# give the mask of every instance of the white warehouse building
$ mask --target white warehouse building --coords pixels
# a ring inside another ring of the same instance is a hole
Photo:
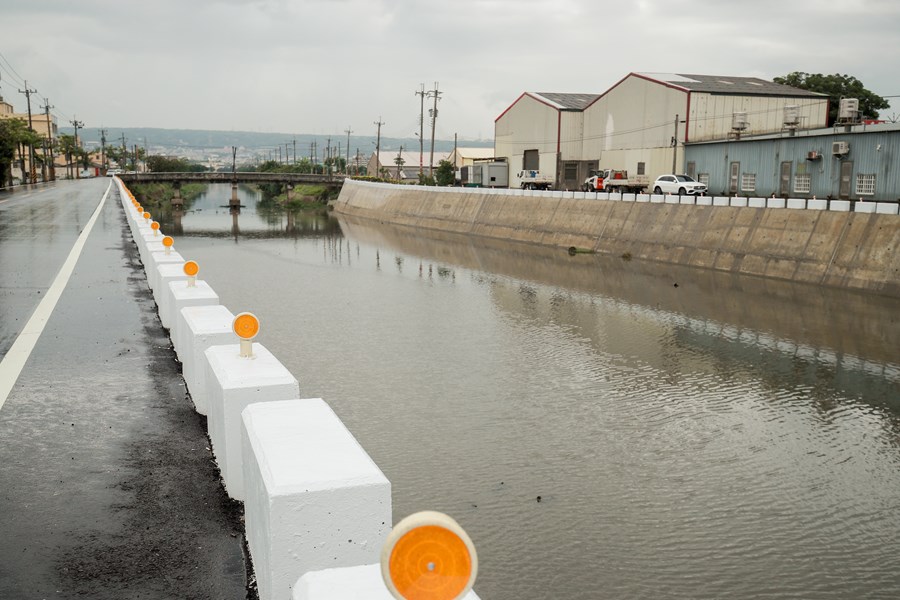
[[[684,143],[729,139],[737,136],[779,133],[787,128],[812,129],[826,127],[829,105],[828,96],[751,77],[730,77],[686,74],[630,73],[603,94],[582,94],[524,93],[495,120],[495,157],[506,157],[509,163],[511,186],[518,185],[513,176],[520,169],[535,169],[554,174],[557,189],[577,189],[593,168],[627,169],[631,173],[648,176],[651,181],[659,174],[684,171]]]

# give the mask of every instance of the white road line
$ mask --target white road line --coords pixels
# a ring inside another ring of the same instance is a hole
[[[112,187],[111,182],[90,219],[76,241],[65,262],[44,297],[3,359],[0,363],[0,408],[1,410],[48,321],[73,272],[88,237],[98,217]]]

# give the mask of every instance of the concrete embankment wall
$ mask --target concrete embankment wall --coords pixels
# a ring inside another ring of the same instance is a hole
[[[509,190],[475,190],[380,184],[347,180],[334,207],[339,213],[414,227],[462,233],[566,248],[573,246],[607,254],[718,270],[851,289],[860,289],[900,298],[900,215],[877,212],[848,212],[849,204],[832,202],[833,208],[823,210],[824,201],[771,199],[791,208],[777,208],[765,199],[730,199],[703,199],[632,195],[614,199],[600,199],[588,192],[521,192]]]

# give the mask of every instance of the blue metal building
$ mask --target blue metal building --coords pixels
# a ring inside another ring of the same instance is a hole
[[[801,131],[733,140],[687,144],[685,150],[685,172],[708,185],[711,195],[835,199],[878,201],[898,201],[900,197],[900,123],[886,123]]]

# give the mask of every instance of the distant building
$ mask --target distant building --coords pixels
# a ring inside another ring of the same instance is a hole
[[[726,140],[730,137],[776,133],[786,129],[788,118],[794,130],[821,128],[827,124],[828,96],[770,82],[757,78],[684,74],[630,73],[603,94],[524,93],[495,120],[495,157],[508,159],[511,174],[521,169],[535,169],[555,175],[557,189],[577,189],[593,168],[627,169],[631,173],[646,175],[652,180],[660,174],[684,170],[684,144],[696,141]]]
[[[477,161],[484,161],[493,160],[495,150],[491,147],[457,147],[449,156],[447,160],[454,165],[455,170],[459,170],[461,167],[470,165]]]
[[[420,170],[420,152],[405,151],[401,152],[386,149],[381,151],[379,156],[374,151],[367,163],[367,173],[372,176],[383,176],[393,179],[398,179],[403,183],[409,183],[418,182]],[[434,152],[433,168],[437,169],[441,161],[449,158],[450,152]],[[431,152],[425,151],[421,156],[421,169],[427,177],[429,169],[428,164]],[[398,167],[398,153],[401,161]]]
[[[823,128],[814,130],[743,138],[739,140],[714,141],[688,144],[685,149],[686,173],[707,184],[711,195],[770,196],[804,198],[895,201],[900,200],[900,172],[896,167],[900,149],[900,124],[885,123],[872,125],[861,124],[850,127]]]

